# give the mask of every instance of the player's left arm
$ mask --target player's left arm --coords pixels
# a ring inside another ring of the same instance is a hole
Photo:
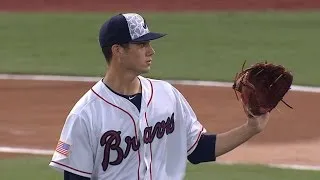
[[[248,119],[247,123],[244,124],[231,130],[217,135],[215,149],[215,156],[217,157],[226,153],[232,150],[247,141],[254,136],[262,131],[265,127],[268,121],[269,117],[269,113],[263,115],[254,117]]]
[[[222,155],[234,149],[250,139],[252,137],[261,132],[265,127],[267,123],[269,117],[269,113],[264,115],[248,119],[247,123],[223,133],[217,134],[218,135],[212,134],[202,134],[200,139],[195,150],[188,156],[188,159],[191,163],[196,164],[204,162],[214,161],[217,157]]]
[[[216,134],[208,134],[204,128],[198,120],[194,112],[188,102],[178,90],[174,88],[175,93],[178,98],[177,106],[179,119],[181,117],[186,124],[188,148],[188,159],[191,163],[196,164],[203,162],[215,161],[217,157],[226,153],[232,150],[247,141],[252,137],[262,131],[266,125],[268,121],[269,114],[264,115],[257,117],[249,118],[245,124],[241,126],[237,127],[226,132],[215,135]]]

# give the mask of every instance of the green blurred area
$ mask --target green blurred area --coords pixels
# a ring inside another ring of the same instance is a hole
[[[225,180],[290,180],[299,180],[303,179],[312,180],[318,180],[320,177],[320,171],[292,170],[272,168],[264,166],[235,165],[221,165],[205,163],[198,165],[191,165],[189,164],[187,169],[186,180],[193,180],[197,179],[204,180],[210,180],[214,179]],[[6,180],[17,180],[21,179],[36,180],[62,180],[62,174],[48,166],[50,158],[41,156],[37,157],[8,159],[4,160],[0,160],[0,174],[1,179]]]
[[[152,42],[156,52],[151,73],[146,76],[157,78],[175,79],[232,81],[236,72],[240,69],[243,62],[247,60],[248,65],[255,62],[267,60],[274,63],[282,64],[291,70],[295,76],[294,83],[304,85],[320,85],[320,77],[318,72],[320,52],[319,50],[320,12],[236,12],[198,13],[148,13],[144,14],[151,30],[168,33],[168,37]],[[98,45],[98,32],[101,25],[111,14],[73,14],[9,13],[0,13],[0,52],[1,56],[0,67],[0,73],[19,73],[76,75],[99,76],[104,74],[105,61]]]

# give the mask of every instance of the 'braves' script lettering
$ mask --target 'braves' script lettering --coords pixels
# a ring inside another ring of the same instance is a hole
[[[174,113],[170,116],[172,117],[168,117],[166,121],[162,120],[161,122],[158,122],[153,126],[146,127],[144,130],[144,143],[149,144],[147,143],[152,143],[155,137],[156,137],[159,139],[160,139],[164,136],[165,132],[168,136],[170,134],[174,131]]]
[[[100,144],[103,148],[104,145],[104,157],[101,165],[104,171],[106,171],[109,165],[118,165],[126,158],[127,158],[131,150],[138,151],[140,146],[140,142],[136,136],[132,137],[128,136],[124,137],[121,136],[121,131],[109,130],[103,134],[100,140]],[[152,143],[155,137],[161,139],[165,134],[167,135],[171,134],[174,130],[175,126],[174,119],[174,113],[165,120],[158,122],[153,126],[146,127],[144,130],[144,135],[143,139],[145,144]],[[116,157],[112,157],[113,161],[110,161],[111,150],[117,153]],[[121,143],[125,143],[125,149],[121,149]],[[124,140],[124,142],[121,141]]]
[[[126,148],[125,153],[121,147],[120,148],[121,140],[121,131],[117,131],[111,130],[103,134],[100,140],[100,145],[105,147],[104,148],[104,158],[102,162],[102,167],[104,171],[106,171],[108,167],[109,163],[111,165],[119,165],[129,154],[131,147],[134,151],[138,150],[140,146],[140,142],[139,141],[138,142],[136,137],[132,137],[128,136],[125,137]],[[111,162],[110,161],[110,151],[113,150],[117,152],[117,156],[115,160]]]

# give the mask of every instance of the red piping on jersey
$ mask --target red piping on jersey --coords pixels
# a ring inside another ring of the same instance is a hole
[[[116,108],[117,108],[122,111],[126,113],[131,119],[134,125],[135,131],[135,135],[137,138],[138,141],[137,129],[136,126],[134,119],[130,113],[123,109],[109,102],[97,93],[91,88],[91,89],[96,96],[97,94],[97,96],[108,104]],[[140,169],[140,160],[141,162],[140,156],[140,152],[138,148],[138,157],[139,161],[138,168],[138,179],[140,179],[139,171]]]
[[[90,175],[93,173],[91,173],[78,170],[66,165],[59,163],[55,161],[50,161],[54,163],[65,167],[78,172]]]
[[[152,180],[152,142],[150,142],[150,147],[149,145],[150,149],[150,179]],[[151,102],[152,98],[153,98],[153,94],[154,90],[153,91],[153,86],[152,82],[148,79],[147,80],[149,81],[151,88],[151,95],[148,103],[147,106],[148,107]],[[148,120],[147,121],[146,111],[145,114],[145,118],[147,126],[149,127]]]
[[[151,158],[150,163],[150,179],[152,180],[152,144],[151,146],[152,142],[150,142],[150,147],[149,145],[150,149],[150,160]],[[146,111],[145,114],[145,119],[148,127],[149,127],[148,120],[147,121]]]
[[[153,86],[152,82],[148,79],[146,79],[150,82],[151,88],[151,95],[148,103],[147,106],[148,107],[153,97]]]
[[[196,141],[195,142],[191,147],[191,148],[189,148],[187,152],[188,152],[192,149],[193,149],[193,148],[198,142],[204,129],[203,126],[201,130],[202,131],[200,131]]]

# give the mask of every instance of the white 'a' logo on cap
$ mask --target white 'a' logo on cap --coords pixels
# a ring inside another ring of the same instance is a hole
[[[139,14],[133,13],[126,13],[128,14],[123,14],[123,15],[126,19],[132,40],[136,39],[150,32],[145,21]]]

